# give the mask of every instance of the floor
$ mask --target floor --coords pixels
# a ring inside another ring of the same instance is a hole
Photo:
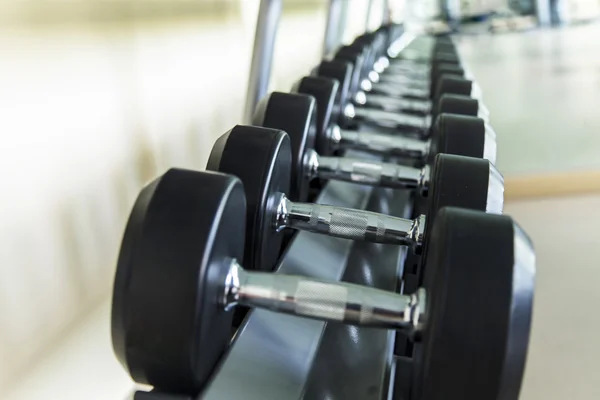
[[[600,299],[598,284],[600,280],[600,235],[597,230],[600,223],[600,194],[584,197],[537,200],[509,203],[504,210],[514,217],[533,239],[536,248],[537,262],[536,288],[534,308],[533,327],[524,384],[521,399],[526,400],[543,400],[562,399],[579,400],[600,398],[599,364],[600,354],[600,316],[593,307]]]
[[[600,76],[600,53],[595,51],[600,33],[600,23],[555,29],[546,29],[527,32],[477,36],[465,36],[460,41],[460,50],[484,92],[485,102],[491,112],[491,122],[498,135],[498,168],[506,175],[524,175],[586,170],[600,170],[600,119],[598,115]]]

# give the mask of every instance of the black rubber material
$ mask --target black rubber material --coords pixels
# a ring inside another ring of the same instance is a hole
[[[420,354],[415,360],[417,381],[412,388],[422,393],[413,393],[414,397],[426,400],[449,399],[473,400],[488,399],[517,399],[520,386],[528,338],[531,309],[531,301],[520,302],[519,293],[514,293],[513,280],[521,271],[516,272],[514,225],[510,217],[454,208],[441,209],[432,231],[431,243],[427,266],[425,286],[428,292],[426,328],[423,332]],[[515,341],[524,346],[522,355],[511,354]],[[515,313],[526,314],[515,318]]]
[[[356,54],[362,56],[363,61],[362,65],[361,76],[366,76],[371,69],[374,64],[376,60],[377,56],[375,49],[371,45],[360,43],[353,43],[339,49],[336,55],[336,58],[342,58],[341,54],[346,51],[350,54],[352,52],[356,52]]]
[[[153,385],[157,389],[172,393],[197,394],[203,387],[230,341],[232,315],[217,303],[228,269],[227,259],[243,258],[244,240],[245,200],[241,182],[236,178],[222,174],[172,169],[143,189],[137,199],[127,224],[120,251],[114,285],[111,324],[113,346],[117,357],[136,382]]]
[[[343,114],[343,108],[349,103],[351,94],[350,91],[350,86],[353,74],[353,67],[351,63],[346,61],[335,60],[333,61],[322,61],[316,69],[316,75],[337,80],[340,85],[336,98],[334,112],[332,116],[332,121],[340,121]]]
[[[271,271],[276,264],[282,247],[283,237],[272,228],[276,209],[276,193],[289,193],[291,174],[291,149],[288,135],[280,130],[250,126],[238,125],[217,140],[225,144],[213,147],[207,168],[233,175],[239,177],[243,184],[247,202],[246,247],[244,258],[244,267],[255,270]],[[221,154],[216,153],[222,147]]]
[[[485,123],[482,119],[475,117],[452,114],[440,114],[436,120],[432,135],[433,135],[430,152],[430,156],[432,157],[439,153],[452,154],[470,157],[482,158],[484,154],[484,148],[486,135],[485,128]]]
[[[364,57],[360,53],[355,50],[349,50],[347,51],[341,51],[336,54],[335,60],[350,62],[352,66],[352,75],[350,83],[349,90],[351,95],[355,94],[359,90],[361,81],[363,74]]]
[[[443,113],[456,114],[477,117],[479,110],[479,101],[468,96],[451,94],[443,94],[438,101],[433,110],[432,116],[436,117]]]
[[[472,81],[463,78],[455,75],[450,75],[446,74],[441,76],[437,85],[435,92],[434,98],[436,99],[440,98],[442,94],[453,94],[470,96],[472,91]]]
[[[451,41],[437,40],[436,41],[435,45],[434,43],[433,51],[434,53],[441,52],[439,53],[443,53],[454,54],[458,59],[457,51],[456,53],[456,48],[452,42]]]
[[[335,150],[332,145],[331,132],[330,128],[333,123],[332,114],[335,107],[335,101],[339,87],[338,81],[330,78],[309,76],[303,78],[295,85],[294,90],[299,93],[313,96],[316,100],[317,112],[317,124],[315,147],[320,155],[331,155]]]
[[[436,215],[442,207],[450,206],[482,211],[486,211],[490,171],[490,162],[484,159],[445,154],[438,154],[435,158],[431,170],[429,184],[427,222],[428,227],[434,225]]]
[[[430,79],[431,79],[430,88],[430,96],[435,96],[435,91],[440,80],[442,76],[449,75],[464,78],[465,73],[464,69],[460,66],[453,64],[449,64],[444,63],[440,64],[436,64],[432,65]]]
[[[453,52],[439,51],[433,53],[431,63],[434,64],[444,63],[449,64],[453,64],[460,65],[460,60],[457,54]]]
[[[309,175],[305,169],[306,165],[305,158],[307,151],[314,149],[317,133],[317,105],[315,100],[311,95],[274,92],[259,103],[253,121],[254,125],[286,131],[290,139],[292,152],[292,176],[289,194],[291,200],[306,201],[310,184]]]

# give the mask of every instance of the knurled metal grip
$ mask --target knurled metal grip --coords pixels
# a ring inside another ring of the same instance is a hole
[[[430,142],[412,138],[395,135],[369,132],[362,132],[350,130],[340,129],[338,148],[347,149],[353,149],[382,154],[418,159],[425,158],[429,152],[430,146]]]
[[[380,107],[387,111],[394,111],[403,110],[417,112],[424,114],[431,113],[432,107],[431,102],[422,100],[412,100],[404,98],[399,98],[389,97],[389,95],[383,95],[368,93],[370,94],[365,95],[363,100],[358,104],[366,104]]]
[[[303,277],[246,271],[233,259],[225,282],[223,306],[229,308],[238,305],[267,309],[277,312],[321,320],[341,322],[354,325],[378,327],[393,329],[402,329],[410,332],[417,328],[422,319],[425,308],[426,297],[423,289],[412,295],[402,295],[365,286],[345,283],[319,281]]]
[[[411,87],[401,83],[389,82],[385,81],[387,82],[373,83],[373,87],[382,92],[387,94],[387,95],[400,97],[405,96],[413,96],[419,98],[427,98],[429,94],[429,90],[425,88]]]
[[[318,233],[347,239],[399,245],[420,246],[422,242],[426,219],[422,216],[414,220],[405,219],[372,212],[318,204],[291,202],[281,193],[273,227],[278,231],[288,228]]]
[[[416,168],[389,163],[374,162],[362,159],[339,157],[318,157],[317,166],[314,170],[317,177],[323,179],[331,179],[383,187],[399,189],[416,189],[422,182],[422,170]]]
[[[420,116],[405,114],[399,114],[397,113],[374,109],[368,109],[356,108],[355,111],[356,116],[375,121],[379,125],[394,128],[401,126],[412,127],[419,131],[422,131],[427,129],[429,125],[429,118]]]

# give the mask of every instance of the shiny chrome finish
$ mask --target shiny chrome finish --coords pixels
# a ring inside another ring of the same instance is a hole
[[[318,160],[314,178],[341,180],[343,181],[361,184],[367,184],[375,186],[397,189],[416,189],[421,181],[422,169],[395,164],[366,160],[362,159],[343,157],[325,157],[317,156]]]
[[[426,99],[429,98],[430,92],[428,87],[423,86],[419,85],[415,86],[415,85],[402,82],[395,82],[385,81],[383,82],[373,82],[372,87],[383,93],[388,96],[399,98],[410,96]]]
[[[341,23],[342,5],[343,0],[329,0],[329,4],[327,16],[327,21],[323,43],[323,49],[322,54],[324,58],[329,57],[335,50],[341,42],[340,27]]]
[[[265,96],[267,92],[270,76],[276,34],[282,8],[282,0],[261,0],[258,14],[251,65],[244,114],[244,121],[250,123],[256,107],[261,98]]]
[[[496,214],[502,214],[503,210],[504,190],[504,180],[502,175],[495,167],[491,162],[488,168],[490,168],[489,173],[488,188],[486,204],[486,212]]]
[[[374,109],[368,109],[356,108],[354,111],[356,117],[372,121],[383,127],[397,128],[399,126],[413,127],[420,132],[427,129],[429,120],[423,117],[407,114],[399,114],[397,113]]]
[[[273,222],[273,228],[278,232],[286,228],[323,234],[347,239],[418,247],[422,245],[425,228],[425,215],[413,220],[400,218],[367,211],[317,204],[292,202],[283,194],[279,194],[280,198]]]
[[[430,152],[430,142],[408,137],[370,132],[363,132],[351,130],[339,129],[339,140],[335,143],[339,149],[355,149],[374,153],[419,159],[423,158]]]
[[[318,173],[320,165],[320,159],[318,153],[314,150],[308,150],[305,155],[304,166],[305,164],[305,172],[308,178],[312,179],[318,176]]]
[[[356,95],[354,99],[355,103],[362,105],[371,105],[379,107],[387,111],[395,111],[412,110],[420,112],[424,114],[431,112],[431,102],[427,100],[420,100],[397,97],[391,97],[388,95],[376,94],[372,93],[366,94],[361,91],[361,96]]]
[[[388,58],[396,58],[400,53],[404,51],[417,36],[411,33],[407,32],[403,34],[396,40],[391,44],[387,51]]]
[[[222,303],[226,310],[238,305],[270,310],[276,312],[325,321],[340,322],[346,324],[399,330],[412,333],[424,319],[424,311],[426,307],[426,296],[424,288],[412,295],[401,295],[396,293],[354,284],[322,281],[301,276],[285,275],[245,271],[236,261],[232,259],[224,286],[224,297]]]

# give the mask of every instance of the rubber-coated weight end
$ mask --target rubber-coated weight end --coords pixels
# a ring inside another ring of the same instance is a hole
[[[456,114],[475,117],[479,117],[479,101],[468,96],[451,94],[443,94],[435,106],[432,115],[434,118],[443,113]]]
[[[447,64],[443,63],[441,64],[433,64],[431,68],[431,72],[430,79],[431,77],[430,89],[430,95],[433,96],[435,95],[435,91],[442,76],[454,76],[460,78],[465,78],[465,71],[461,66],[453,64]]]
[[[432,64],[440,64],[440,63],[460,65],[461,64],[460,59],[457,54],[453,52],[440,51],[438,52],[434,52],[432,56],[432,61],[431,59]]]
[[[444,94],[455,94],[459,95],[472,96],[474,90],[475,92],[473,82],[470,80],[466,79],[452,75],[444,74],[440,76],[440,77],[436,88],[434,92],[434,98],[438,99]]]
[[[138,196],[127,223],[120,250],[114,284],[111,323],[112,343],[117,357],[136,382],[153,385],[158,390],[173,393],[197,394],[205,384],[230,340],[232,315],[218,303],[231,260],[243,258],[246,204],[242,184],[236,177],[215,173],[171,169],[144,188]]]
[[[284,131],[259,127],[238,125],[218,139],[219,146],[215,145],[209,159],[207,168],[236,176],[242,181],[246,196],[247,206],[246,239],[246,249],[244,257],[244,266],[249,269],[272,271],[277,261],[282,245],[282,235],[274,231],[273,226],[277,205],[277,197],[279,193],[288,194],[290,186],[292,157],[289,137]]]
[[[294,86],[294,90],[299,93],[312,96],[316,99],[317,115],[317,126],[315,146],[319,154],[326,156],[332,154],[334,150],[331,134],[332,132],[332,126],[337,117],[334,118],[333,114],[335,107],[335,100],[339,87],[338,81],[330,78],[309,76],[303,78]]]
[[[500,174],[488,161],[484,159],[445,154],[438,154],[435,158],[431,170],[428,191],[429,205],[427,215],[427,226],[432,227],[437,214],[441,208],[448,206],[458,207],[487,212],[501,213],[503,201],[503,181]],[[491,196],[488,203],[488,195]]]
[[[485,122],[479,118],[453,114],[440,114],[437,118],[433,128],[430,154],[432,158],[439,153],[452,154],[470,157],[483,158],[485,153],[486,131]]]
[[[290,198],[302,201],[307,199],[310,184],[309,175],[305,168],[307,167],[306,156],[307,152],[314,149],[317,133],[317,107],[315,99],[310,95],[274,92],[261,101],[253,120],[254,125],[286,131],[290,139],[292,152],[292,175],[290,191]]]
[[[334,113],[332,117],[333,121],[340,121],[340,119],[343,115],[344,108],[350,101],[350,97],[352,94],[350,90],[353,74],[353,66],[350,62],[339,60],[334,60],[332,61],[324,61],[319,64],[316,69],[316,74],[319,76],[325,77],[337,80],[340,85],[336,98]]]
[[[342,48],[336,53],[335,60],[338,60],[348,62],[352,65],[352,75],[350,83],[349,90],[351,95],[355,94],[360,89],[361,79],[362,81],[365,60],[363,55],[355,49]]]
[[[422,333],[421,356],[417,361],[415,389],[420,390],[416,398],[429,400],[438,399],[517,399],[520,392],[530,333],[535,273],[535,254],[529,238],[510,217],[454,208],[445,208],[440,211],[433,228],[427,263],[425,270],[427,297],[425,326]]]

